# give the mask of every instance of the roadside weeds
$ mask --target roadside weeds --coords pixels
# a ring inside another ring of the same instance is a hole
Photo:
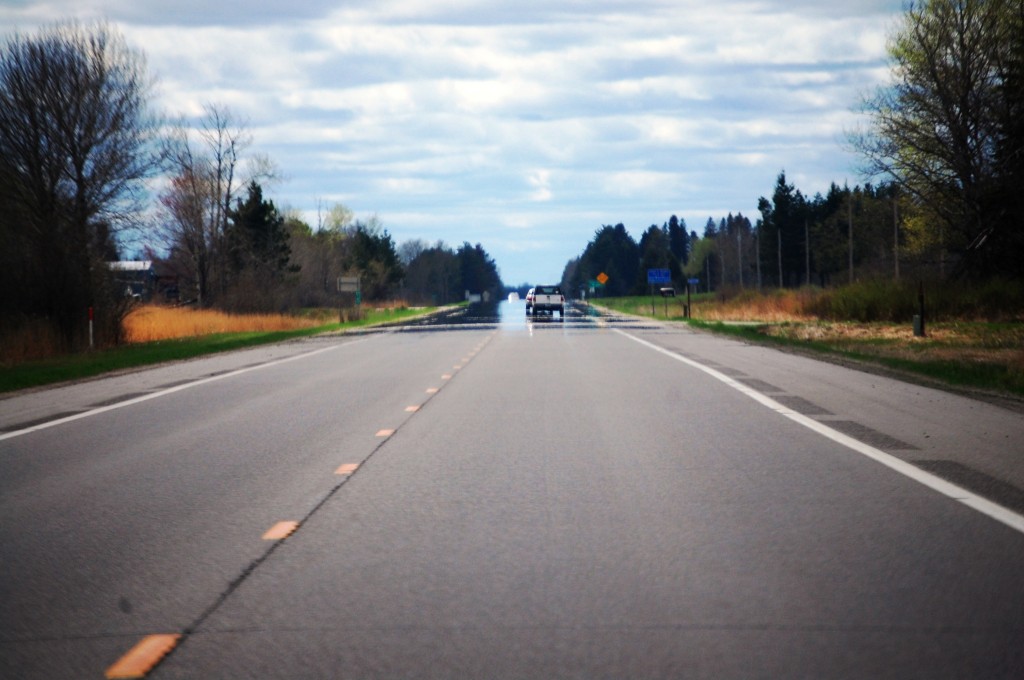
[[[812,320],[758,321],[747,320],[737,321],[670,318],[643,313],[636,316],[655,319],[672,324],[684,324],[693,329],[724,335],[853,367],[862,370],[963,394],[1024,411],[1024,324],[956,321],[928,324],[925,337],[915,337],[909,324],[879,323],[831,322]],[[623,313],[595,304],[605,312]]]

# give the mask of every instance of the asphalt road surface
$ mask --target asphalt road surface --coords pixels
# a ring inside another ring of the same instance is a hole
[[[1024,419],[1018,410],[673,326],[571,311],[566,320],[526,321],[522,304],[503,303],[426,323],[359,335],[320,337],[18,395],[0,400],[0,678],[767,678],[1024,678]]]

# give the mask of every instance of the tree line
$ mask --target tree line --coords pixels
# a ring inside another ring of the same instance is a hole
[[[647,291],[647,268],[670,269],[673,283],[677,288],[685,284],[683,269],[688,262],[693,234],[687,234],[685,222],[673,215],[663,226],[652,225],[643,233],[639,244],[629,233],[622,223],[602,226],[587,245],[582,254],[568,262],[563,272],[561,285],[571,296],[599,288],[604,296],[615,296],[641,294]]]
[[[640,294],[647,290],[646,269],[670,268],[674,285],[696,278],[702,291],[769,286],[834,285],[865,278],[912,276],[943,279],[1020,278],[1024,271],[1024,31],[1024,0],[924,0],[910,3],[889,38],[890,83],[864,99],[865,125],[849,134],[850,145],[864,161],[863,174],[875,180],[851,188],[833,183],[825,194],[806,195],[779,174],[771,196],[759,198],[756,223],[740,214],[708,220],[701,236],[687,229],[676,216],[660,227],[651,225],[637,243],[621,224],[600,228],[579,257],[568,262],[562,282],[571,292],[592,287],[608,295]],[[601,272],[610,278],[603,288],[593,283]]]
[[[164,257],[180,284],[180,295],[203,306],[214,305],[232,311],[274,311],[339,304],[338,278],[359,277],[361,297],[371,301],[399,297],[412,303],[445,304],[465,299],[466,293],[499,295],[502,285],[497,266],[480,244],[451,248],[441,242],[429,247],[418,239],[398,246],[377,217],[357,221],[352,211],[342,204],[318,208],[317,224],[311,225],[296,211],[282,210],[264,196],[263,183],[275,181],[276,171],[268,158],[247,155],[251,139],[229,110],[211,104],[197,127],[176,126],[166,142],[165,153],[172,171],[171,180],[160,195],[161,212],[158,223]]]
[[[450,248],[442,243],[428,247],[418,242],[399,248],[377,218],[360,221],[343,205],[334,205],[311,226],[297,212],[279,208],[265,193],[278,177],[272,160],[251,150],[252,139],[244,123],[225,107],[210,103],[198,121],[170,121],[152,108],[153,81],[147,73],[145,56],[106,23],[65,22],[29,34],[13,33],[0,46],[0,306],[0,345],[14,336],[32,342],[44,337],[60,351],[75,351],[87,346],[117,344],[134,299],[110,266],[131,246],[159,264],[177,283],[175,298],[198,305],[234,311],[282,311],[299,307],[337,304],[338,276],[358,276],[367,301],[402,296],[411,301],[444,304],[464,299],[466,292],[500,294],[502,287],[497,266],[480,244]],[[95,321],[90,333],[87,314]]]
[[[827,193],[810,197],[788,182],[784,172],[779,174],[772,195],[758,199],[760,217],[753,221],[739,212],[718,218],[708,217],[700,234],[687,228],[685,220],[674,215],[660,226],[650,225],[636,241],[622,224],[599,228],[580,256],[569,261],[563,273],[562,284],[572,292],[589,289],[606,296],[647,294],[647,269],[669,269],[675,290],[682,290],[688,281],[697,281],[695,290],[706,292],[768,287],[831,286],[867,278],[927,277],[953,275],[957,256],[930,239],[894,183],[848,187],[832,184]],[[609,278],[605,285],[593,283],[602,272]]]

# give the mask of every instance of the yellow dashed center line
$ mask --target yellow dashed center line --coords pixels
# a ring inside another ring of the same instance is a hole
[[[467,356],[462,358],[462,363],[453,365],[453,371],[459,371],[474,358],[489,341],[489,338],[481,343],[471,352]],[[387,438],[391,436],[395,433],[395,429],[382,429],[377,431],[376,437],[381,438]],[[424,406],[422,405],[411,405],[404,408],[405,412],[410,413],[416,413]],[[426,394],[433,395],[437,394],[441,389],[437,387],[430,387],[426,389]],[[447,381],[452,379],[454,373],[445,373],[441,375],[441,380]],[[336,474],[351,474],[344,465],[336,471]]]
[[[292,521],[281,521],[276,524],[267,531],[262,537],[265,540],[281,540],[286,538],[292,534],[298,527],[298,522]]]
[[[174,649],[181,637],[179,634],[153,634],[145,637],[106,671],[105,676],[108,680],[134,678],[143,678],[160,660]]]
[[[106,671],[105,677],[109,680],[133,678],[143,678],[168,654],[178,645],[182,637],[180,634],[153,634],[145,637]],[[263,534],[263,540],[282,540],[288,537],[298,529],[299,523],[295,521],[282,521],[277,523]],[[492,338],[488,337],[485,341],[476,346],[469,356],[462,359],[462,363],[453,366],[453,371],[459,371],[475,357]],[[354,474],[360,468],[360,463],[346,463],[335,469],[335,474],[346,476]],[[395,429],[381,429],[376,432],[377,438],[389,438],[395,433]],[[405,408],[407,413],[414,413],[420,411],[421,405],[412,405]],[[436,387],[430,387],[425,392],[430,395],[437,394],[440,390]],[[451,380],[452,374],[447,372],[441,376],[441,380]]]

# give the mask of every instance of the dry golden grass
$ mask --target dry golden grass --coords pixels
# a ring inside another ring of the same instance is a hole
[[[822,342],[841,349],[853,350],[863,354],[911,360],[932,360],[980,363],[1006,366],[1011,372],[1024,373],[1024,325],[1008,324],[998,325],[951,322],[928,324],[926,337],[915,337],[911,324],[833,322],[794,322],[781,325],[769,325],[763,329],[766,334],[796,340]]]
[[[778,323],[817,320],[817,317],[804,311],[808,302],[813,299],[815,292],[802,290],[781,290],[762,294],[750,291],[731,297],[706,296],[694,297],[691,301],[693,318],[705,321],[724,321]],[[641,315],[650,315],[653,302],[655,316],[662,316],[666,310],[670,318],[682,318],[682,306],[686,301],[685,296],[677,297],[667,302],[662,299],[653,300],[645,296],[612,299],[610,306],[621,311]],[[597,304],[603,303],[598,299]]]
[[[926,337],[915,337],[911,323],[836,321],[823,320],[807,310],[814,309],[823,292],[816,289],[770,291],[760,294],[749,291],[732,296],[702,296],[694,300],[693,317],[698,320],[713,322],[744,322],[762,326],[758,332],[798,342],[813,342],[865,356],[916,362],[950,362],[1005,369],[1018,384],[1024,381],[1024,324],[974,322],[963,320],[928,323]],[[639,301],[634,303],[634,313],[647,314],[651,309]],[[660,303],[656,308],[659,316],[662,309]]]
[[[740,296],[724,302],[701,302],[694,305],[693,317],[710,321],[758,321],[773,323],[814,320],[814,317],[804,312],[804,296],[799,292],[786,291],[782,294],[772,295]]]
[[[285,315],[265,314],[234,315],[215,310],[205,310],[163,307],[154,305],[144,305],[132,311],[125,320],[125,337],[127,342],[137,343],[231,332],[259,332],[293,330],[318,326],[325,323],[322,318],[303,318]]]

